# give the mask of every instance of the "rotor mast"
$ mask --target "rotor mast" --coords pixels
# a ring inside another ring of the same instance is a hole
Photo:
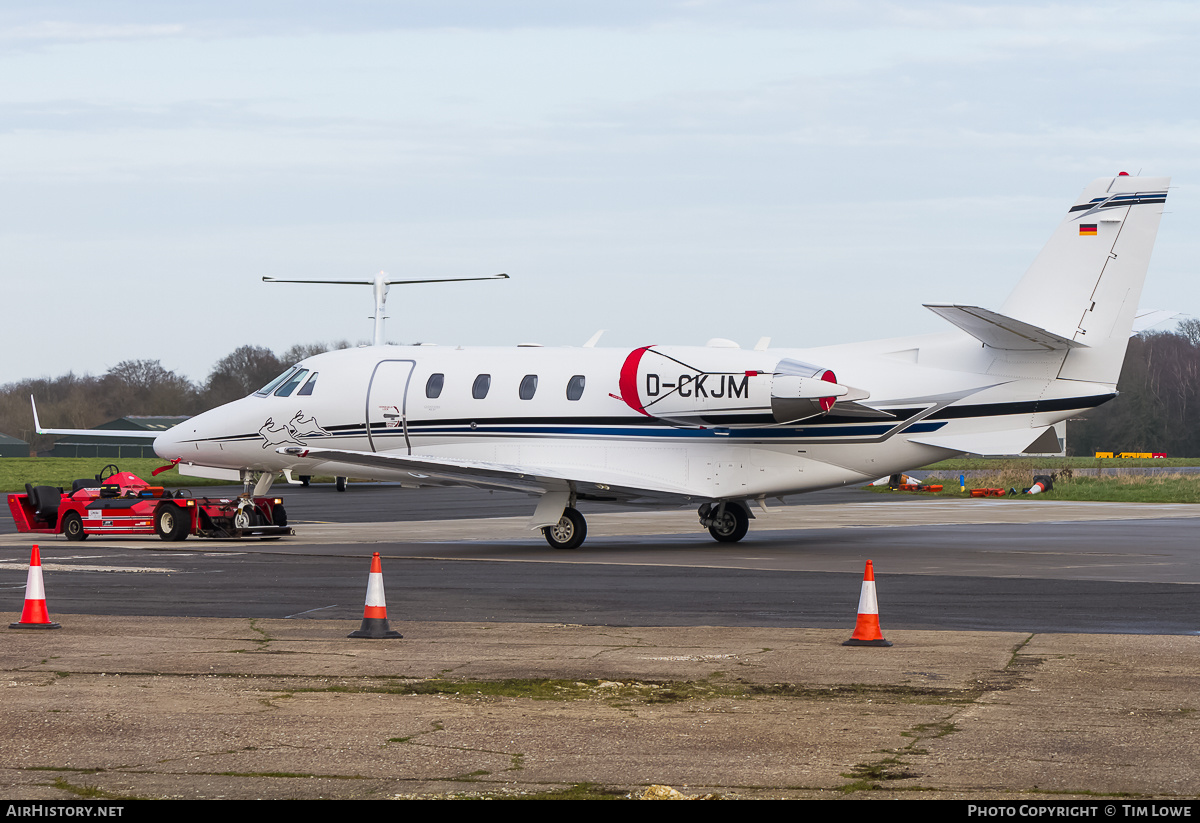
[[[374,332],[373,345],[379,346],[384,345],[384,322],[387,318],[385,311],[387,296],[390,285],[409,285],[416,284],[510,279],[508,274],[503,273],[485,277],[449,278],[405,280],[389,280],[386,272],[380,271],[370,280],[296,280],[276,278],[268,276],[262,278],[264,282],[351,285],[364,285],[372,287],[376,313],[369,319],[374,319]]]

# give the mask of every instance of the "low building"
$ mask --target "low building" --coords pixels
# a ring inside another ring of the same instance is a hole
[[[0,458],[15,457],[29,457],[31,453],[30,444],[15,437],[0,433]]]

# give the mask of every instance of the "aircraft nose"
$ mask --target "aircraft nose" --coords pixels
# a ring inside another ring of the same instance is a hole
[[[181,447],[181,436],[180,425],[177,425],[158,435],[153,442],[154,451],[159,457],[168,460],[173,460],[182,456]]]

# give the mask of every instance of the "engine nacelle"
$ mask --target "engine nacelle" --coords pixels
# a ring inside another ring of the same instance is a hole
[[[831,370],[794,360],[784,359],[777,363],[771,386],[771,409],[774,419],[781,424],[798,421],[828,413],[833,407],[838,397],[848,395],[848,389],[837,384],[836,377]]]
[[[739,350],[646,346],[630,352],[622,366],[619,382],[622,401],[642,414],[685,426],[728,428],[748,428],[788,424],[828,413],[838,398],[849,394],[849,388],[837,384],[833,371],[794,360],[778,360],[765,353]]]

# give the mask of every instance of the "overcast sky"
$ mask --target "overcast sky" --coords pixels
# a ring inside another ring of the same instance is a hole
[[[124,359],[154,359],[196,381],[235,347],[370,338],[371,298],[367,288],[263,284],[262,275],[302,278],[447,277],[510,273],[511,281],[392,288],[388,339],[474,345],[578,345],[604,327],[603,345],[702,344],[711,337],[803,347],[949,328],[920,303],[950,301],[998,308],[1088,180],[1122,171],[1174,177],[1142,305],[1200,315],[1200,99],[1200,7],[1192,3],[886,3],[431,0],[427,2],[50,2],[0,5],[0,383],[70,372],[100,374]]]

